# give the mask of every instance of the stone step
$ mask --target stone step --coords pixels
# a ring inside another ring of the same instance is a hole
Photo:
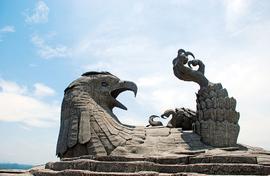
[[[205,163],[235,163],[252,164],[257,164],[257,158],[252,156],[241,156],[234,155],[230,156],[230,155],[225,156],[221,156],[215,155],[217,156],[199,156],[191,157],[189,158],[189,162],[188,164]]]
[[[0,169],[0,176],[31,176],[33,175],[29,172],[27,171],[29,170],[25,170],[9,169]]]
[[[240,156],[234,155],[226,155],[206,156],[202,155],[197,156],[183,155],[182,156],[168,157],[169,156],[163,157],[146,157],[148,158],[142,157],[133,157],[113,156],[94,156],[96,157],[90,156],[85,156],[74,158],[65,159],[61,162],[68,161],[73,161],[81,159],[89,159],[99,161],[115,161],[120,162],[141,161],[146,161],[161,164],[186,164],[207,163],[240,163],[253,164],[257,164],[257,158],[252,156],[246,156],[238,155]]]
[[[205,174],[191,173],[180,173],[170,174],[166,173],[150,172],[143,172],[129,173],[111,172],[97,172],[82,170],[70,170],[58,171],[54,171],[46,169],[42,170],[40,170],[32,171],[32,174],[36,176],[206,176]]]
[[[161,173],[182,173],[180,172],[211,174],[219,174],[221,175],[226,174],[235,175],[239,174],[244,175],[265,175],[270,174],[270,166],[265,166],[257,164],[230,163],[214,163],[180,164],[161,164],[145,161],[132,161],[128,162],[110,161],[99,161],[87,159],[80,159],[73,161],[63,161],[51,163],[46,164],[45,168],[56,171],[61,171],[69,169],[78,170],[85,170],[99,172],[133,173],[143,171],[149,171]]]

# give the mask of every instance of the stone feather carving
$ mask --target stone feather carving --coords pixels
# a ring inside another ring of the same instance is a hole
[[[78,156],[92,154],[107,155],[120,144],[125,142],[129,132],[133,129],[131,126],[121,124],[117,117],[112,112],[112,108],[117,107],[127,109],[124,105],[119,102],[116,98],[121,92],[128,90],[133,91],[136,96],[137,90],[137,86],[133,82],[123,81],[108,72],[88,72],[83,74],[80,78],[74,81],[66,88],[64,98],[62,104],[60,129],[57,146],[56,154],[60,157]]]

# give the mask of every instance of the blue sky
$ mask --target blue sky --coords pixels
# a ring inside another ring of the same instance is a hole
[[[118,99],[129,107],[128,111],[116,110],[114,111],[122,122],[137,125],[146,125],[149,115],[160,114],[167,109],[178,107],[187,107],[195,109],[195,93],[198,89],[197,84],[180,81],[173,76],[171,63],[179,47],[193,52],[197,58],[202,59],[206,66],[206,76],[213,82],[220,82],[227,88],[229,95],[235,97],[238,101],[237,110],[241,113],[240,122],[241,130],[238,142],[270,149],[270,112],[269,108],[270,100],[269,88],[270,82],[269,58],[270,54],[270,2],[266,0],[255,1],[251,0],[168,0],[164,1],[154,0],[143,1],[139,0],[91,1],[81,0],[55,1],[51,0],[37,1],[1,0],[0,5],[0,136],[1,141],[0,150],[0,161],[39,164],[49,161],[56,160],[55,150],[59,127],[60,113],[60,107],[63,95],[63,91],[69,83],[80,76],[83,72],[92,70],[101,71],[109,71],[122,79],[133,81],[137,83],[139,90],[136,98],[129,92],[122,93]]]

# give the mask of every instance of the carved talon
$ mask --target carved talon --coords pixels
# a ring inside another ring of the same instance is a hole
[[[195,58],[193,54],[190,52],[181,49],[177,51],[179,52],[178,53],[177,57],[173,60],[173,68],[175,76],[181,80],[188,81],[192,81],[197,83],[201,86],[199,87],[205,87],[207,86],[209,82],[207,78],[204,75],[205,67],[202,61],[197,59],[191,60],[189,62],[188,57],[190,55],[194,58]],[[198,66],[200,67],[196,70],[193,70],[192,67],[193,66]],[[186,65],[187,63],[187,67]]]
[[[175,111],[171,109],[167,110],[161,115],[161,118],[166,119],[171,115],[174,116],[175,115]]]
[[[191,55],[195,60],[195,58],[194,54],[188,51],[184,53],[187,55],[185,56],[187,56]]]
[[[194,66],[199,66],[200,67],[202,65],[202,61],[196,59],[195,60],[190,60],[190,61],[188,61],[188,66],[189,66],[189,68],[191,68],[192,69],[192,66],[194,67]],[[193,65],[191,66],[191,65]],[[198,71],[199,69],[197,71]]]
[[[191,68],[192,69],[192,66],[196,66],[196,64],[194,63],[194,60],[188,61],[188,66],[189,66],[189,68]],[[193,65],[191,66],[191,65]]]
[[[149,118],[149,125],[147,125],[147,127],[152,126],[163,126],[162,122],[158,121],[154,121],[154,118],[159,118],[159,116],[155,115],[151,115]]]

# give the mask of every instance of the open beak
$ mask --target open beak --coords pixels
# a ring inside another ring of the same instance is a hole
[[[127,110],[127,107],[125,106],[120,102],[116,99],[120,93],[121,93],[128,90],[134,92],[135,97],[136,97],[137,91],[137,87],[135,83],[128,81],[118,81],[120,82],[113,87],[111,92],[110,93],[112,97],[113,97],[115,101],[114,103],[114,107],[117,107],[122,109]]]

